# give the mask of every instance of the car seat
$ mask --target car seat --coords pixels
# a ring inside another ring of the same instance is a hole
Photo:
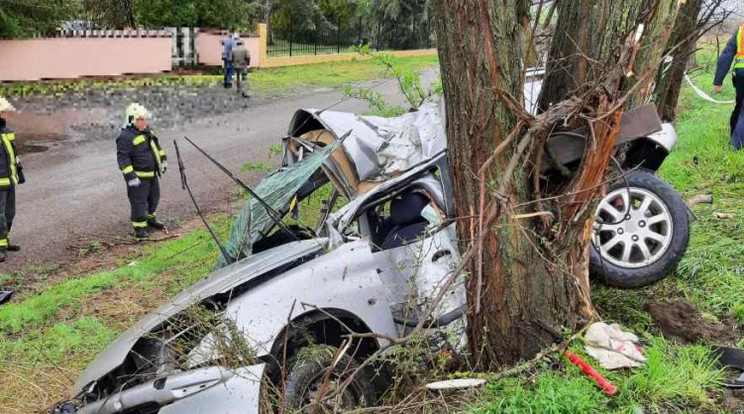
[[[391,214],[388,219],[393,227],[385,238],[381,246],[382,250],[392,249],[398,247],[403,246],[416,240],[423,234],[429,222],[420,215],[430,201],[424,194],[417,192],[410,192],[399,198],[392,199],[390,208]]]

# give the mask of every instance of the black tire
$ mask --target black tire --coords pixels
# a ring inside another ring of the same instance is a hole
[[[287,408],[299,412],[312,412],[311,403],[313,399],[313,393],[317,393],[322,385],[338,349],[334,347],[323,345],[317,345],[308,350],[304,350],[289,361],[289,372],[286,379],[285,393]],[[320,406],[316,408],[315,413],[321,413],[341,412],[347,409],[372,406],[376,401],[373,383],[367,369],[362,369],[355,376],[340,398],[341,407],[330,407]],[[354,359],[347,355],[343,355],[335,366],[328,382],[342,383],[361,366]],[[325,397],[329,396],[333,385],[326,385]]]
[[[687,206],[679,195],[672,187],[658,177],[646,171],[633,171],[627,175],[625,179],[620,179],[612,184],[608,189],[607,194],[627,187],[641,189],[653,194],[661,200],[666,207],[672,222],[671,238],[665,252],[652,262],[640,267],[624,267],[610,262],[601,256],[595,244],[597,233],[595,232],[590,248],[591,274],[610,286],[626,289],[643,287],[651,285],[663,279],[674,270],[685,253],[689,242],[690,232],[690,220]]]

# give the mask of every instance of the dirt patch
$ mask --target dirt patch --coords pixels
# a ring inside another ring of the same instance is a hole
[[[120,329],[125,329],[130,327],[149,312],[161,305],[169,297],[163,291],[157,288],[147,289],[129,286],[123,288],[107,290],[98,293],[87,299],[82,308],[82,316],[94,316],[108,326]]]
[[[41,293],[47,289],[50,284],[80,277],[104,270],[113,270],[121,266],[123,258],[135,258],[142,247],[184,236],[203,227],[202,219],[194,218],[176,226],[172,227],[169,234],[155,231],[151,234],[151,241],[137,243],[124,235],[120,237],[86,236],[81,236],[77,242],[68,246],[68,250],[78,252],[78,259],[64,265],[48,267],[41,267],[10,273],[10,279],[4,281],[0,286],[7,289],[16,291],[11,302],[19,302],[30,296]]]
[[[744,413],[744,389],[725,389],[721,398],[721,405],[728,411],[732,413]]]
[[[16,362],[8,371],[0,366],[0,412],[7,414],[26,414],[33,413],[46,414],[50,412],[54,404],[67,396],[79,372],[78,367],[72,368],[62,367],[45,363],[21,364]]]
[[[724,318],[722,322],[717,322],[705,319],[699,310],[690,302],[682,300],[648,303],[642,308],[651,315],[664,336],[669,339],[673,339],[683,344],[698,343],[702,342],[721,345],[735,343],[737,335],[734,323],[732,318]]]

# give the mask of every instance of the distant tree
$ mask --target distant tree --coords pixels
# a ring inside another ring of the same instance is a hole
[[[18,38],[30,36],[36,34],[52,32],[59,28],[61,23],[74,17],[80,11],[77,2],[67,0],[63,1],[33,0],[0,0],[0,38]]]
[[[430,46],[433,32],[433,13],[431,0],[372,0],[371,7],[374,13],[377,35],[384,37],[383,46],[401,49],[410,48],[418,48]]]
[[[312,36],[311,32],[320,29],[325,29],[332,30],[336,29],[336,22],[332,22],[328,20],[321,9],[318,4],[310,0],[280,0],[271,16],[272,33],[280,34],[282,38],[286,38],[289,33],[296,34],[306,33],[298,38],[308,39]]]
[[[261,18],[262,22],[268,25],[270,24],[271,15],[277,4],[279,0],[253,0],[249,1],[249,5],[255,9]]]
[[[175,26],[208,27],[235,30],[242,30],[251,29],[257,15],[257,7],[253,4],[244,0],[135,0],[133,5],[135,18],[138,26],[147,27],[171,27]]]
[[[667,46],[667,52],[671,58],[671,62],[660,78],[657,88],[657,109],[662,119],[666,121],[672,121],[676,120],[678,102],[689,60],[695,53],[697,41],[701,36],[722,23],[733,13],[732,4],[727,4],[726,0],[687,0],[680,8],[672,34]]]
[[[327,20],[336,24],[347,24],[351,19],[356,17],[356,10],[357,6],[354,2],[347,0],[317,0],[317,6],[320,11]]]
[[[84,19],[90,21],[103,28],[109,28],[136,27],[137,23],[134,12],[134,7],[133,0],[82,0],[81,2],[84,13]]]
[[[258,15],[258,8],[253,4],[244,0],[81,0],[85,19],[95,22],[98,26],[106,28],[136,27],[140,28],[185,27],[209,27],[236,30],[243,30],[252,28]]]

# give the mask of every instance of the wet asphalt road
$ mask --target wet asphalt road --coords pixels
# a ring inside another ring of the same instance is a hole
[[[29,267],[64,264],[79,257],[74,247],[91,238],[126,237],[129,223],[129,208],[124,181],[116,163],[115,150],[116,132],[102,135],[101,130],[94,130],[79,132],[71,145],[61,142],[44,152],[24,154],[23,159],[27,183],[17,188],[17,214],[13,230],[13,241],[23,246],[22,252],[11,254],[9,261],[0,265],[0,275]],[[161,181],[162,195],[158,216],[172,222],[180,222],[195,216],[194,208],[186,192],[182,191],[176,164],[173,140],[187,135],[235,173],[247,162],[264,162],[275,167],[279,163],[278,157],[268,160],[269,148],[286,134],[289,121],[297,108],[324,108],[342,100],[342,91],[326,89],[304,92],[296,97],[253,102],[233,113],[192,117],[179,125],[161,128],[155,120],[154,126],[169,156],[170,168]],[[186,163],[190,186],[203,210],[226,208],[229,190],[235,187],[228,178],[184,141],[180,140],[179,145]],[[403,103],[395,82],[378,81],[368,84],[383,93],[394,105]],[[363,112],[367,110],[366,103],[349,99],[333,107],[337,111]],[[249,172],[238,174],[249,184],[256,184],[265,172]],[[216,94],[233,100],[234,90],[219,90]],[[151,111],[157,116],[158,107],[150,107]]]

